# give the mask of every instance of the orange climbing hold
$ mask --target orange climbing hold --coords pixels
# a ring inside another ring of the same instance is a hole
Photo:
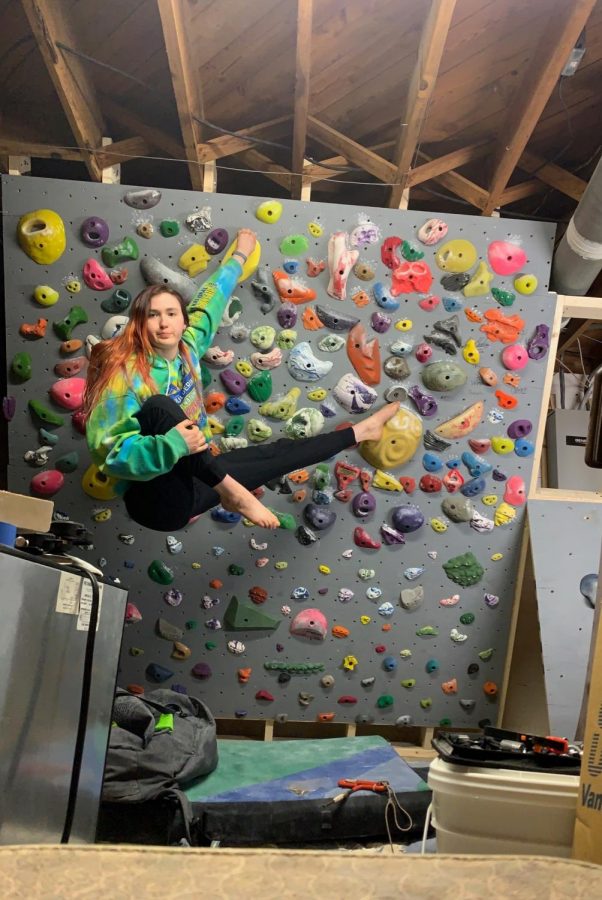
[[[332,721],[335,717],[335,713],[331,712],[326,713],[322,713],[318,714],[317,719],[320,722],[328,722]]]
[[[289,301],[298,304],[310,301],[316,299],[316,291],[306,286],[294,276],[290,276],[285,272],[281,270],[274,270],[272,274],[277,290],[282,301]]]
[[[504,375],[502,381],[506,384],[513,387],[518,388],[521,381],[521,377],[513,373],[508,373]]]
[[[292,496],[293,502],[298,503],[303,502],[305,498],[307,493],[305,489],[301,489],[294,492]]]
[[[488,339],[493,342],[498,341],[507,344],[516,342],[520,333],[523,329],[525,325],[524,321],[518,314],[505,316],[500,309],[496,308],[485,311],[484,317],[487,319],[487,324],[481,326],[481,331],[485,333]]]
[[[289,480],[293,481],[296,484],[301,484],[306,482],[309,478],[309,472],[304,469],[302,470],[298,470],[293,472],[288,475]]]
[[[39,339],[45,336],[48,320],[40,317],[35,324],[24,323],[19,327],[19,331],[22,336],[33,340],[35,339]]]
[[[212,579],[209,583],[209,585],[212,589],[217,590],[221,589],[223,586],[223,582],[219,579]]]
[[[465,308],[464,312],[467,319],[472,322],[479,323],[483,321],[482,316],[479,311],[473,308]]]
[[[225,393],[217,392],[211,392],[205,395],[204,402],[207,413],[212,414],[220,410],[225,405],[226,399]]]
[[[352,294],[352,300],[357,307],[360,308],[367,306],[370,302],[370,298],[366,291],[360,289],[356,291]]]
[[[303,312],[302,317],[302,321],[303,325],[306,330],[316,331],[324,328],[324,323],[319,318],[314,309],[310,307],[306,307]]]
[[[337,638],[345,638],[349,636],[349,629],[343,626],[339,625],[334,625],[331,630],[332,635]]]
[[[496,695],[498,691],[498,687],[496,683],[491,681],[487,681],[483,686],[484,691],[487,695],[492,697]]]
[[[503,409],[509,410],[518,407],[518,402],[517,398],[506,393],[503,391],[499,390],[495,392],[495,394],[499,406]]]
[[[442,683],[441,687],[444,693],[448,694],[452,694],[457,693],[458,686],[457,685],[457,679],[454,678],[450,680]]]

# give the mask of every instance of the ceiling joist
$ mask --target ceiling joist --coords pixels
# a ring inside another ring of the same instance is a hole
[[[502,195],[521,157],[547,103],[555,88],[563,68],[596,3],[596,0],[572,0],[568,2],[557,3],[556,14],[551,17],[547,32],[539,42],[539,52],[535,52],[531,63],[521,85],[517,88],[506,122],[501,124],[499,132],[502,136],[493,166],[493,173],[489,185],[488,198],[482,209],[482,215],[490,215],[499,206]]]
[[[457,0],[433,0],[423,29],[416,62],[409,85],[404,116],[401,121],[399,134],[393,160],[396,170],[394,180],[395,184],[391,190],[388,205],[392,208],[399,208],[403,193],[410,185],[410,169],[415,153],[423,123],[434,88],[443,52],[455,6]]]
[[[59,44],[74,48],[77,43],[62,5],[48,0],[20,0],[37,44],[78,146],[83,152],[84,159],[92,181],[102,181],[102,168],[93,155],[94,148],[100,147],[104,131],[104,126],[93,85],[79,59],[72,57],[68,65]]]
[[[253,138],[260,137],[267,140],[275,140],[288,134],[290,130],[291,116],[286,115],[238,131],[234,134],[225,134],[198,145],[198,156],[202,162],[208,162],[239,153],[253,146]]]
[[[241,160],[248,168],[254,171],[260,171],[273,181],[288,191],[291,191],[292,173],[282,166],[274,162],[265,155],[254,149],[250,149],[237,154],[237,158]]]
[[[303,188],[303,171],[306,148],[308,108],[309,104],[312,32],[313,0],[297,0],[296,62],[295,75],[294,110],[292,162],[293,176],[291,186],[291,194],[294,199],[301,199]]]
[[[384,183],[392,183],[397,170],[395,166],[374,152],[362,146],[335,129],[310,115],[308,119],[308,131],[312,138],[345,157],[348,162],[365,170]]]
[[[172,159],[184,159],[184,150],[181,144],[162,130],[146,123],[143,119],[106,95],[101,95],[102,108],[107,117],[128,130],[133,131],[145,140],[151,148],[157,149]]]
[[[200,191],[204,190],[203,164],[198,154],[198,146],[202,140],[201,126],[198,120],[204,118],[202,95],[198,79],[195,75],[182,0],[157,0],[158,7],[169,64],[186,158],[189,162],[189,172],[193,190]]]
[[[541,181],[550,186],[555,188],[575,200],[580,200],[587,185],[587,182],[553,163],[549,163],[542,157],[525,149],[519,160],[518,167],[530,174],[535,176]]]

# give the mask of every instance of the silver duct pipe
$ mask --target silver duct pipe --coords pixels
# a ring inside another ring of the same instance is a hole
[[[566,231],[557,247],[552,264],[551,288],[560,294],[584,296],[602,268],[602,158],[601,158],[570,221]]]

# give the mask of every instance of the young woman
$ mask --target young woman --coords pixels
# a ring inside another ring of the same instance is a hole
[[[131,304],[128,324],[119,336],[95,345],[89,367],[84,402],[87,417],[86,436],[93,459],[103,473],[118,480],[117,491],[123,494],[128,513],[138,524],[160,531],[178,530],[195,516],[220,503],[225,509],[238,512],[260,527],[277,528],[280,520],[250,492],[274,478],[329,458],[363,440],[379,439],[385,422],[398,410],[400,404],[392,403],[349,428],[299,440],[283,439],[213,456],[208,447],[211,437],[202,395],[200,360],[210,346],[245,262],[255,247],[256,235],[248,229],[239,230],[234,255],[206,281],[187,307],[181,296],[162,285],[146,287]]]

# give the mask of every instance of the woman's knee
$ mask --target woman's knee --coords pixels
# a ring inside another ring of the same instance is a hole
[[[163,395],[153,395],[146,400],[135,415],[141,424],[142,432],[155,433],[164,433],[180,422],[185,420],[186,416],[179,405],[170,397]]]

